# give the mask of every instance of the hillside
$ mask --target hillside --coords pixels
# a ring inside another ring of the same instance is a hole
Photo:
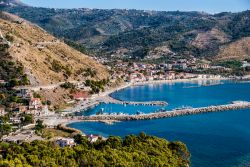
[[[39,27],[32,24],[16,16],[7,13],[1,12],[0,15],[0,28],[3,38],[7,40],[10,44],[8,50],[9,57],[13,62],[21,64],[24,68],[24,72],[27,76],[29,80],[31,85],[43,85],[67,81],[84,80],[84,73],[87,68],[89,68],[96,72],[95,79],[103,79],[108,77],[108,72],[104,66],[96,62],[91,58],[73,49],[48,33]]]
[[[92,9],[59,9],[37,8],[25,6],[15,6],[13,7],[5,6],[4,10],[14,13],[32,22],[37,24],[56,36],[62,38],[76,42],[85,47],[88,52],[98,56],[103,56],[116,58],[153,59],[165,58],[163,60],[175,59],[192,56],[199,57],[206,57],[211,58],[219,53],[220,48],[250,35],[250,11],[235,13],[222,13],[213,15],[200,12],[175,12],[128,10],[120,10],[116,9],[112,10]]]
[[[221,48],[219,54],[217,55],[217,59],[222,60],[230,60],[234,59],[235,60],[239,60],[250,59],[250,37],[246,37],[224,46]]]

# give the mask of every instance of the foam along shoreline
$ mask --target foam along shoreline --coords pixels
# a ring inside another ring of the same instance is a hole
[[[176,110],[168,111],[164,111],[156,113],[145,114],[135,115],[104,115],[84,116],[79,116],[75,117],[75,119],[83,121],[98,121],[103,122],[109,120],[109,122],[112,121],[123,121],[142,120],[147,120],[154,119],[167,118],[180,116],[191,115],[200,114],[204,113],[217,112],[233,110],[238,110],[243,109],[250,108],[250,102],[242,101],[236,101],[231,104],[213,106],[197,108],[187,109]]]

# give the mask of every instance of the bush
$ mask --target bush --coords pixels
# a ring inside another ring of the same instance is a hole
[[[90,92],[94,94],[95,93],[99,93],[100,91],[104,91],[104,87],[108,84],[109,80],[106,80],[105,79],[98,81],[90,80],[86,80],[85,85],[86,86],[87,86],[91,87],[92,91]]]
[[[63,68],[62,64],[58,61],[57,60],[53,60],[51,66],[52,64],[52,70],[56,72],[61,72]]]
[[[69,82],[66,82],[62,84],[59,86],[65,89],[75,89],[75,85]]]

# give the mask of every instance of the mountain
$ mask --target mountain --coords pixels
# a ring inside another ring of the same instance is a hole
[[[1,7],[6,6],[13,6],[11,7],[16,6],[27,6],[27,5],[23,3],[19,0],[0,0],[0,7],[3,6]]]
[[[106,67],[98,63],[90,57],[79,52],[70,47],[41,28],[14,15],[4,12],[0,12],[0,35],[1,45],[0,49],[1,57],[1,72],[0,79],[10,80],[14,78],[19,79],[26,76],[31,85],[44,85],[67,81],[84,80],[84,73],[86,69],[92,69],[97,74],[93,77],[96,79],[106,79],[109,75]],[[14,75],[15,71],[21,71],[25,74],[18,78]],[[14,69],[11,73],[14,77],[10,77],[10,70]]]
[[[191,56],[210,58],[217,55],[222,48],[227,45],[250,35],[250,11],[246,11],[237,13],[221,13],[213,15],[200,12],[176,12],[129,10],[121,10],[115,9],[111,10],[95,9],[60,9],[38,8],[26,6],[8,6],[3,9],[18,15],[40,26],[56,36],[63,39],[72,41],[82,45],[88,51],[98,56],[103,56],[121,59],[135,58],[136,59],[159,59],[168,60],[182,58],[187,58]]]

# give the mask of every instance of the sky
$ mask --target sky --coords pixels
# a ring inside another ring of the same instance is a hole
[[[168,11],[201,11],[209,13],[230,12],[237,12],[246,10],[250,9],[250,0],[23,0],[21,1],[29,5],[38,7],[61,8],[87,8],[110,9],[134,9],[147,10]]]

